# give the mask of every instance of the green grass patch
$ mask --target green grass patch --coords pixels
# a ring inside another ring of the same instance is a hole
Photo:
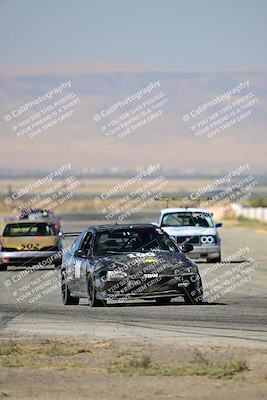
[[[249,218],[241,215],[237,217],[237,221],[242,222],[258,223],[261,221],[258,220],[253,218]]]
[[[249,202],[249,205],[252,207],[267,207],[267,198],[266,196],[264,197],[260,197],[253,199],[252,198]]]

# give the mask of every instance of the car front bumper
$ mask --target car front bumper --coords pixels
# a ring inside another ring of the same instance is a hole
[[[60,264],[62,259],[62,255],[60,251],[11,251],[13,252],[7,251],[3,251],[5,252],[0,252],[0,265],[11,266],[16,266],[20,267],[32,265],[36,265],[40,263],[44,266],[47,265]]]
[[[200,286],[201,279],[199,274],[193,273],[181,276],[158,276],[158,278],[144,279],[139,279],[133,280],[128,276],[128,285],[124,284],[122,280],[116,280],[98,284],[97,298],[104,300],[129,299],[140,298],[153,299],[161,297],[176,297],[185,295],[185,289],[193,286],[197,290]]]
[[[188,256],[192,259],[199,259],[216,258],[220,256],[220,254],[221,250],[219,245],[194,245],[194,249],[188,253]]]

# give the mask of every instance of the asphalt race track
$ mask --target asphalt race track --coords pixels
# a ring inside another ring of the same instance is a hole
[[[158,306],[153,301],[137,301],[126,304],[111,303],[105,308],[97,309],[88,307],[84,299],[79,306],[62,306],[60,292],[58,282],[59,272],[48,269],[31,273],[28,277],[21,277],[22,270],[11,270],[0,273],[1,290],[0,295],[0,327],[2,331],[28,332],[39,334],[86,336],[90,338],[141,338],[145,340],[177,340],[184,343],[223,344],[227,343],[257,346],[267,346],[267,301],[266,284],[267,254],[266,250],[267,238],[266,233],[245,228],[225,227],[221,232],[223,240],[223,259],[232,256],[229,262],[216,268],[213,264],[198,263],[203,276],[204,288],[206,287],[206,302],[201,305],[185,305],[182,298],[174,301],[169,305]],[[65,231],[80,230],[88,224],[81,222],[67,222],[63,226]],[[35,290],[35,302],[33,296],[22,298],[29,292],[29,288]],[[225,288],[230,288],[234,282],[236,287],[225,293]],[[227,279],[232,281],[225,285]],[[241,254],[239,258],[233,256]],[[217,298],[212,301],[212,296]]]

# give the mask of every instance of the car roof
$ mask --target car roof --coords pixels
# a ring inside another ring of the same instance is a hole
[[[18,224],[32,223],[33,225],[36,224],[45,223],[49,223],[53,224],[55,222],[50,219],[42,219],[38,220],[26,219],[22,219],[20,220],[12,220],[7,222],[6,225],[6,226],[11,224],[15,225],[13,224],[20,225]]]
[[[211,212],[206,209],[198,208],[189,208],[184,207],[186,208],[169,208],[163,209],[161,210],[161,214],[169,213],[180,212],[201,212],[211,214]]]
[[[28,213],[43,212],[53,212],[53,210],[49,209],[33,209],[23,210],[23,209],[20,211],[25,212],[28,214]]]
[[[120,229],[125,229],[144,228],[156,228],[155,225],[148,223],[136,223],[132,224],[111,224],[92,226],[88,227],[87,230],[94,230],[95,232],[112,231]]]

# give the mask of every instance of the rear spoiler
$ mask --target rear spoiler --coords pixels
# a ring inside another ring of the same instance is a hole
[[[64,239],[65,238],[71,237],[75,237],[79,236],[81,232],[60,232],[59,235],[61,237]]]

